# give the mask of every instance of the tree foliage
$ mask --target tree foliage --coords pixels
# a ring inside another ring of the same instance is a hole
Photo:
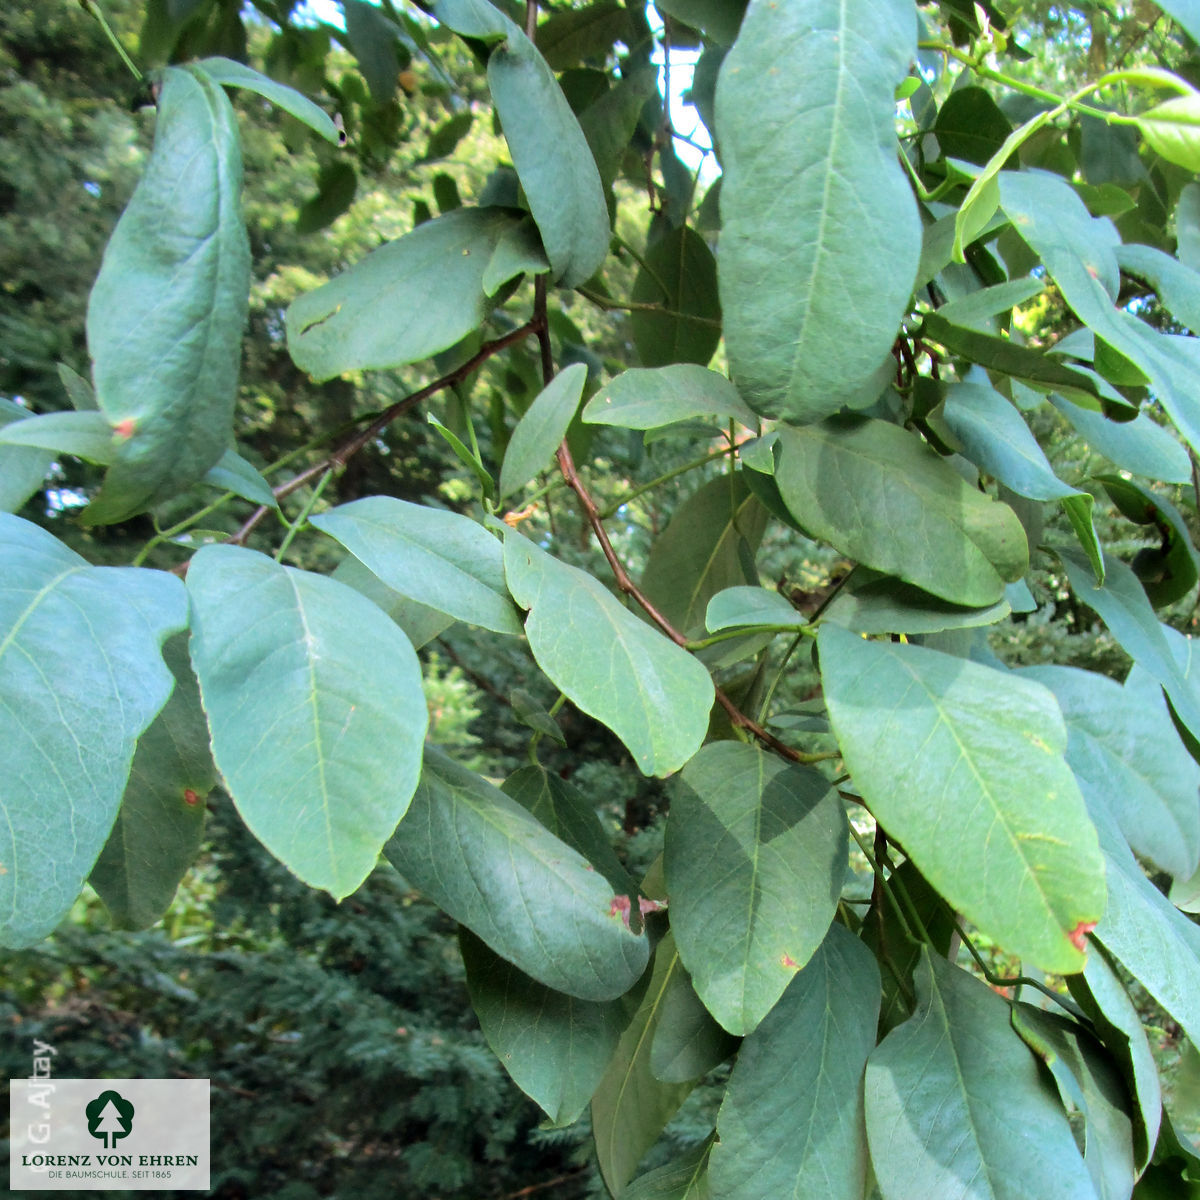
[[[344,0],[344,32],[274,2],[119,5],[116,25],[90,0],[82,6],[117,47],[140,21],[130,96],[153,111],[153,145],[97,267],[86,308],[87,365],[67,337],[6,356],[0,431],[0,942],[20,950],[56,929],[88,876],[120,924],[153,925],[195,857],[206,796],[219,786],[250,832],[298,879],[340,901],[365,885],[392,901],[417,891],[459,925],[468,992],[488,1044],[555,1127],[589,1112],[599,1173],[613,1197],[1155,1196],[1200,1186],[1194,1050],[1163,1089],[1143,1025],[1153,1017],[1200,1038],[1200,689],[1184,600],[1195,595],[1200,352],[1200,95],[1189,5],[1142,6],[1143,26],[1089,7],[1085,62],[1076,10],[903,0],[672,0],[659,6],[451,0],[405,6]],[[508,703],[525,743],[498,729],[480,762],[438,749],[431,641],[467,646],[475,679],[521,678]],[[723,174],[685,167],[654,67],[682,45],[698,51],[690,94]],[[724,1095],[710,1135],[639,1177],[639,1168],[694,1087],[717,1068]],[[626,795],[660,798],[622,814],[627,836],[667,809],[662,858],[636,877],[613,849],[609,763]],[[1107,672],[1085,671],[1049,629],[1093,624],[1108,638]],[[495,169],[442,162],[471,137],[487,138]],[[13,286],[51,311],[66,300],[29,276]],[[269,128],[287,162],[271,174],[255,141]],[[263,215],[281,194],[294,208],[287,227]],[[348,217],[360,205],[377,213],[368,235]]]

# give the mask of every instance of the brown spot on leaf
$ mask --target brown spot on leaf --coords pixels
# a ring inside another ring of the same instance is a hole
[[[1069,939],[1076,948],[1082,952],[1086,949],[1086,939],[1088,934],[1096,928],[1096,922],[1079,922],[1076,926],[1069,934]]]
[[[193,807],[199,803],[200,799],[199,795],[194,789],[186,788],[183,794],[184,801],[188,806]]]
[[[126,440],[131,437],[135,430],[135,421],[131,418],[126,418],[117,423],[114,427],[114,432],[116,436]]]

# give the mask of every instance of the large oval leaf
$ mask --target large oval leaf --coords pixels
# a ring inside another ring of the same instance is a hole
[[[387,844],[385,854],[409,882],[498,953],[541,984],[587,1001],[611,1000],[627,991],[643,972],[650,954],[646,935],[631,933],[610,883],[578,853],[540,824],[525,808],[478,775],[458,765],[434,747],[427,747],[420,781],[409,812]]]
[[[774,476],[787,507],[806,530],[857,561],[956,604],[981,607],[1001,600],[1006,584],[1022,577],[1028,566],[1028,546],[1016,513],[971,486],[916,436],[885,421],[855,418],[780,431],[781,456]]]
[[[294,300],[287,313],[288,349],[297,365],[321,381],[351,370],[391,367],[424,359],[457,343],[484,322],[497,300],[485,292],[484,281],[491,258],[505,235],[520,225],[521,215],[497,208],[460,208],[423,224],[397,240],[380,247],[318,289]]]
[[[5,566],[0,581],[0,862],[0,945],[26,947],[49,933],[68,911],[105,842],[117,814],[137,739],[168,698],[173,680],[159,653],[165,636],[186,626],[186,598],[177,579],[161,572],[131,568],[95,568],[42,529],[9,514],[0,514],[0,548]]]
[[[665,776],[679,769],[699,748],[705,737],[715,692],[707,671],[699,661],[633,614],[589,574],[556,560],[515,532],[505,538],[504,561],[509,588],[520,606],[531,609],[525,628],[535,659],[548,677],[579,708],[606,724],[621,738],[644,773]]]
[[[400,628],[366,597],[334,579],[283,566],[257,552],[233,546],[204,547],[192,560],[187,581],[193,615],[191,652],[211,730],[214,759],[245,823],[274,855],[310,886],[323,888],[339,899],[354,891],[376,864],[381,847],[405,812],[417,782],[428,715],[416,656]]]
[[[311,519],[314,525],[342,543],[387,586],[402,595],[467,622],[501,633],[520,634],[520,621],[506,591],[501,544],[479,524],[459,514],[382,496],[353,501]]]
[[[723,63],[716,92],[716,132],[724,163],[719,279],[727,345],[734,378],[756,411],[800,421],[817,420],[845,406],[871,403],[887,379],[880,375],[914,285],[923,234],[912,190],[899,163],[894,128],[894,86],[907,71],[915,49],[916,23],[912,0],[876,0],[852,6],[838,0],[752,0],[733,48]]]
[[[1053,1195],[1056,1200],[1097,1200],[1092,1184],[1057,1096],[1039,1073],[1035,1058],[1010,1025],[1009,1006],[982,982],[925,949],[916,973],[918,1007],[913,1017],[888,1035],[868,1060],[866,1075],[866,1120],[872,1161],[883,1200],[928,1200],[933,1197],[961,1200],[1017,1200]]]
[[[942,895],[1004,948],[1048,970],[1070,973],[1083,968],[1083,934],[1104,915],[1104,871],[1096,831],[1064,754],[1068,735],[1053,695],[1040,684],[934,650],[897,643],[870,642],[828,623],[818,639],[823,684],[830,717],[847,766],[873,814]]]
[[[188,655],[186,635],[174,635],[163,647],[163,657],[175,678],[174,690],[163,709],[139,739],[116,822],[89,878],[118,927],[144,930],[154,924],[168,908],[178,885],[200,849],[205,817],[205,800],[217,781],[210,748],[208,727]]]
[[[792,765],[739,742],[717,742],[704,747],[685,767],[672,800],[666,837],[665,866],[673,928],[683,961],[704,1004],[731,1033],[746,1034],[756,1027],[820,944],[833,919],[845,875],[848,837],[843,805],[824,777],[811,768]]]
[[[863,1071],[874,1045],[880,1004],[880,975],[872,954],[842,926],[834,923],[819,948],[760,1027],[743,1042],[718,1118],[719,1141],[710,1158],[710,1178],[715,1194],[726,1200],[808,1200],[858,1200],[863,1194],[867,1168],[863,1107]]]
[[[235,116],[222,88],[199,67],[180,67],[163,72],[154,149],[146,169],[109,242],[89,300],[87,334],[99,407],[126,440],[86,516],[95,523],[118,521],[191,485],[218,461],[230,442],[250,279],[249,247],[241,211],[242,163]]]

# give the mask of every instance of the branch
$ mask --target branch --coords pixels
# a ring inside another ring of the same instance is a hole
[[[456,369],[396,402],[385,410],[364,429],[348,438],[322,461],[307,468],[272,490],[276,500],[281,500],[322,474],[345,466],[348,460],[370,443],[392,422],[413,407],[441,391],[462,381],[486,361],[509,346],[532,334],[541,335],[545,321],[544,306],[540,318],[536,316],[524,325],[492,341],[485,343],[475,355]],[[256,510],[237,532],[228,539],[230,544],[244,544],[249,535],[272,509],[262,506]]]

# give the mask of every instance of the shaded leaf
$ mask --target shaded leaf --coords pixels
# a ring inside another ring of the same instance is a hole
[[[495,296],[505,284],[525,273],[540,274],[548,272],[550,268],[536,227],[532,220],[526,218],[517,226],[511,229],[500,239],[484,274],[482,283],[484,291],[488,296]]]
[[[204,475],[203,482],[207,484],[235,494],[256,504],[275,509],[279,506],[270,485],[254,467],[233,449],[227,449],[218,462]]]
[[[334,579],[283,566],[255,551],[233,546],[207,546],[193,557],[186,579],[194,617],[191,652],[211,730],[214,758],[227,788],[247,826],[299,879],[340,899],[354,891],[374,867],[383,844],[407,808],[417,780],[428,717],[417,659],[402,631],[365,597]]]
[[[662,367],[678,363],[708,364],[721,338],[716,262],[704,238],[686,225],[681,225],[648,248],[630,294],[635,303],[654,304],[669,310],[672,315],[657,314],[635,309],[630,314],[630,325],[638,355],[645,367]]]
[[[665,776],[680,768],[698,749],[706,734],[714,695],[712,680],[700,662],[623,607],[611,593],[587,573],[553,559],[519,534],[511,533],[505,538],[504,561],[508,585],[518,604],[531,610],[524,629],[539,667],[578,708],[606,724],[623,741],[644,773]]]
[[[1068,973],[1083,967],[1080,928],[1098,921],[1104,910],[1104,870],[1094,827],[1064,755],[1068,735],[1052,693],[1041,685],[964,659],[913,645],[867,641],[827,623],[818,639],[825,698],[845,763],[871,811],[934,887],[977,926],[1011,952],[1046,969]]]
[[[991,605],[1002,598],[1005,584],[1022,577],[1029,562],[1024,532],[1012,510],[981,493],[914,435],[896,425],[874,419],[850,418],[779,431],[781,452],[775,478],[788,509],[812,536],[828,542],[845,555],[885,574],[894,575],[952,603],[973,606]]]
[[[712,1193],[708,1181],[707,1166],[712,1143],[710,1138],[684,1156],[635,1179],[623,1193],[623,1200],[711,1200]]]
[[[587,7],[554,12],[537,26],[536,45],[550,67],[557,72],[589,59],[605,60],[617,41],[629,42],[631,37],[630,12],[612,0],[601,0]]]
[[[399,625],[415,649],[419,649],[436,638],[454,623],[454,618],[435,609],[402,595],[387,586],[359,560],[348,554],[332,573],[332,578],[351,587],[371,600]]]
[[[88,878],[119,929],[146,929],[155,923],[169,908],[178,884],[200,850],[205,814],[205,800],[217,781],[199,689],[188,658],[186,635],[178,634],[166,641],[162,654],[174,677],[174,690],[161,711],[139,739],[115,824]]]
[[[872,1160],[883,1200],[928,1200],[929,1196],[1003,1200],[1052,1195],[1058,1200],[1097,1200],[1059,1100],[1039,1075],[1035,1059],[1010,1025],[1008,1005],[982,982],[925,949],[916,973],[918,1008],[912,1019],[892,1031],[872,1054],[866,1067],[866,1120]]]
[[[549,831],[523,807],[489,782],[429,745],[413,805],[384,850],[389,860],[414,887],[479,937],[494,951],[542,984],[583,1000],[604,1001],[623,995],[641,975],[650,954],[645,934],[634,934],[622,919],[611,884],[578,853]]]
[[[881,980],[872,954],[841,925],[834,923],[814,955],[761,1025],[743,1042],[718,1118],[719,1141],[710,1158],[710,1180],[715,1195],[732,1200],[821,1197],[830,1200],[860,1200],[867,1176],[867,1151],[863,1119],[863,1071],[875,1043]]]
[[[921,248],[921,225],[912,191],[896,155],[894,88],[913,56],[916,25],[911,0],[875,0],[854,12],[834,0],[790,0],[788,4],[751,3],[736,42],[722,65],[716,93],[716,131],[723,157],[720,293],[731,372],[750,405],[768,415],[811,422],[849,406],[869,404],[883,387],[878,372],[890,349],[914,284]]]
[[[312,233],[327,227],[350,208],[357,191],[358,177],[354,168],[349,162],[338,160],[322,166],[317,179],[317,193],[300,205],[296,221],[297,232],[304,234]]]
[[[746,0],[664,0],[654,6],[659,10],[680,20],[690,27],[702,30],[708,37],[724,46],[731,46],[737,37],[747,6]]]
[[[897,633],[918,634],[982,626],[1000,621],[1013,610],[1008,597],[988,606],[976,608],[951,604],[902,581],[859,566],[825,611],[828,619],[857,633]]]
[[[13,949],[30,945],[49,933],[67,913],[106,841],[118,812],[138,737],[166,702],[174,682],[159,653],[166,635],[186,627],[186,598],[176,577],[139,568],[95,568],[41,528],[8,514],[0,514],[0,544],[5,568],[0,576],[0,778],[5,781],[0,803],[0,943]]]
[[[651,1071],[658,1080],[668,1083],[682,1083],[699,1079],[728,1058],[738,1048],[738,1039],[725,1031],[709,1013],[685,971],[676,971],[672,975],[662,1002],[660,1019],[654,1033],[651,1050]]]

